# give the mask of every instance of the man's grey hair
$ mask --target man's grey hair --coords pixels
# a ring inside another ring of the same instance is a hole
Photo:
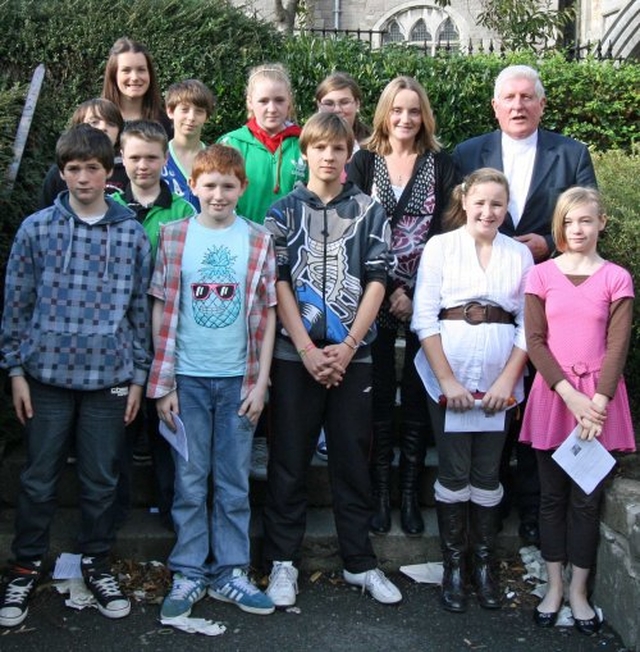
[[[507,81],[514,79],[526,79],[534,82],[536,96],[540,99],[545,98],[545,91],[537,71],[532,67],[525,65],[514,65],[506,67],[502,70],[496,79],[494,89],[494,99],[499,99],[504,85]]]

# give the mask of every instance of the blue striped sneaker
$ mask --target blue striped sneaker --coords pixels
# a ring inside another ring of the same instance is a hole
[[[183,616],[189,616],[193,605],[205,596],[206,592],[206,585],[203,579],[190,579],[177,572],[173,578],[173,584],[170,592],[163,601],[160,614],[161,619],[166,619],[177,618]]]
[[[261,615],[267,615],[272,613],[276,610],[273,601],[264,593],[257,588],[249,579],[246,573],[243,569],[235,568],[233,572],[231,579],[225,583],[218,587],[208,587],[208,595],[217,600],[235,604],[242,610],[249,613]]]

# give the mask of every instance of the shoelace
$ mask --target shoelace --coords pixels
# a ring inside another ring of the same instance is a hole
[[[230,586],[245,593],[249,595],[253,595],[259,592],[257,588],[253,585],[245,575],[242,575],[234,578],[229,582]]]
[[[90,578],[90,581],[94,586],[98,590],[106,597],[121,597],[122,595],[121,591],[114,577],[108,574],[97,577],[95,576]]]
[[[8,583],[5,595],[5,603],[20,603],[27,597],[35,579],[25,577],[23,578],[17,578]]]
[[[375,586],[384,587],[384,590],[388,590],[388,586],[389,582],[380,569],[372,569],[366,572],[361,589],[361,593],[365,594],[365,591],[373,592]]]
[[[296,585],[296,581],[294,578],[294,571],[293,567],[285,566],[278,566],[275,571],[272,578],[270,578],[271,583],[273,584],[275,588],[282,588],[283,585],[293,584]]]
[[[171,590],[170,599],[187,599],[191,593],[197,591],[198,587],[197,583],[191,580],[185,579],[175,580]]]

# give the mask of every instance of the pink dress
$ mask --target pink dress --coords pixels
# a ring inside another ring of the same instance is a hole
[[[599,374],[606,350],[606,337],[610,306],[613,301],[634,296],[632,278],[625,269],[607,261],[591,276],[576,286],[562,273],[552,259],[534,267],[528,276],[526,292],[538,296],[544,301],[548,327],[547,345],[563,370],[566,380],[589,397],[595,393]],[[529,443],[536,449],[547,450],[557,448],[575,427],[577,422],[560,397],[548,387],[539,372],[535,377],[526,408],[520,436],[520,442]],[[606,422],[599,440],[608,450],[635,451],[635,441],[624,377],[620,377],[615,395],[608,405]]]

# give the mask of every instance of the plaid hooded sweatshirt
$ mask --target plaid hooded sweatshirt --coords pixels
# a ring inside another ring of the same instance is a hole
[[[151,271],[151,249],[147,236],[131,210],[105,197],[109,209],[100,221],[92,225],[83,222],[69,207],[69,194],[66,190],[56,198],[54,205],[29,216],[21,225],[16,235],[8,261],[5,290],[5,304],[0,335],[2,363],[11,376],[26,374],[43,383],[75,390],[97,390],[128,382],[144,385],[150,364],[150,313],[147,292]]]

